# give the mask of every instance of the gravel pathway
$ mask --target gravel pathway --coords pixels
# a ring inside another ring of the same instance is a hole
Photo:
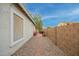
[[[39,34],[36,36],[35,36],[21,47],[21,48],[12,55],[17,56],[61,56],[65,55],[62,51],[51,42],[47,37],[43,37]]]

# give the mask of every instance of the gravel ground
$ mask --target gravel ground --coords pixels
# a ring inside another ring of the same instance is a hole
[[[42,35],[38,34],[39,35],[35,36],[26,43],[17,51],[12,55],[14,56],[64,56],[65,54],[56,46],[46,37],[42,37]]]

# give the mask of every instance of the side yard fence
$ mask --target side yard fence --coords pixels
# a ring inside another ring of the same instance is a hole
[[[52,40],[53,43],[57,46],[67,55],[79,55],[79,23],[72,23],[74,24],[70,24],[63,26],[55,27],[55,28],[43,30],[45,31],[45,35],[51,40]]]

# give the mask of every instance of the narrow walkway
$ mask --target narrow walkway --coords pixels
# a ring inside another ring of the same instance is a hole
[[[26,43],[17,51],[15,51],[17,52],[12,55],[21,56],[61,56],[59,55],[63,56],[64,54],[61,50],[52,43],[47,37],[42,37],[39,33],[38,35],[34,37]]]

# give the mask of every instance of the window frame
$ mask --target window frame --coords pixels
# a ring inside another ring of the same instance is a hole
[[[11,10],[11,42],[10,40],[11,44],[10,47],[12,47],[17,44],[24,40],[24,19],[22,15],[16,10],[15,11],[12,7]],[[22,38],[15,41],[14,40],[14,14],[15,14],[23,19],[23,37]]]

